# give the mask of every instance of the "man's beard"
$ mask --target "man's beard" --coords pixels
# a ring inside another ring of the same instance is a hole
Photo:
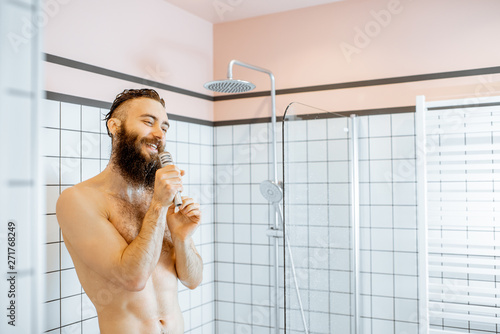
[[[143,144],[152,143],[157,145],[158,152],[163,151],[163,146],[161,142],[144,138],[138,141],[138,135],[128,132],[122,125],[115,136],[116,144],[113,148],[113,151],[111,159],[118,168],[121,175],[132,185],[138,187],[144,187],[148,190],[152,190],[154,186],[156,171],[162,166],[157,154],[147,158],[142,151]]]

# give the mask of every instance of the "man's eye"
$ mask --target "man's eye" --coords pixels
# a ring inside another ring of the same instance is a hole
[[[162,129],[163,133],[167,133],[167,129],[163,128]]]
[[[151,121],[145,121],[144,123],[150,126],[153,124]]]

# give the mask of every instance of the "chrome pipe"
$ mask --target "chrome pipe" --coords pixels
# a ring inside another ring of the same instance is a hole
[[[353,321],[354,334],[360,333],[360,269],[359,240],[360,236],[359,227],[359,169],[358,146],[358,134],[357,119],[356,115],[351,115],[349,131],[350,135],[350,151],[351,165],[350,172],[351,194],[351,222],[352,230],[351,235],[352,253],[353,251],[352,262],[353,278],[354,282],[353,297],[354,312]]]
[[[232,70],[234,65],[237,65],[268,74],[270,76],[271,84],[271,107],[272,111],[271,120],[272,125],[271,134],[272,169],[273,173],[272,179],[277,185],[278,181],[276,146],[277,145],[276,138],[276,121],[275,98],[275,78],[272,72],[266,69],[236,60],[231,60],[228,66],[228,79],[232,79]],[[275,288],[275,330],[276,334],[280,333],[279,285],[279,243],[277,238],[274,238],[274,254],[275,261],[274,274],[275,280],[274,284]],[[279,229],[278,214],[275,210],[274,219],[274,225],[275,229]]]
[[[272,123],[271,138],[272,162],[273,166],[273,175],[272,180],[276,183],[278,183],[277,158],[276,148],[277,144],[276,137],[276,116],[275,93],[275,78],[272,72],[269,70],[236,60],[231,60],[228,66],[228,79],[232,79],[233,75],[232,69],[234,65],[238,65],[247,68],[265,73],[270,76],[271,84],[271,107],[272,111],[271,120]],[[278,227],[276,219],[275,221],[275,227]]]

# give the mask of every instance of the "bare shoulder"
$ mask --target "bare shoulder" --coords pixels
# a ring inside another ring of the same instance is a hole
[[[80,214],[89,215],[98,215],[105,216],[107,215],[106,202],[107,202],[105,194],[103,190],[89,182],[83,182],[67,189],[62,192],[57,202],[56,208],[56,212],[58,219],[60,225],[65,223],[67,221],[73,221],[65,219],[65,217],[78,215]]]

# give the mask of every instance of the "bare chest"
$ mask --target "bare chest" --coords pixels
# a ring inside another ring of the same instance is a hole
[[[131,203],[119,198],[114,198],[111,200],[110,217],[110,221],[129,245],[137,236],[142,228],[144,218],[149,208],[150,201],[145,200],[143,203]],[[172,248],[172,240],[168,226],[166,226],[163,241],[162,253],[167,252]]]

